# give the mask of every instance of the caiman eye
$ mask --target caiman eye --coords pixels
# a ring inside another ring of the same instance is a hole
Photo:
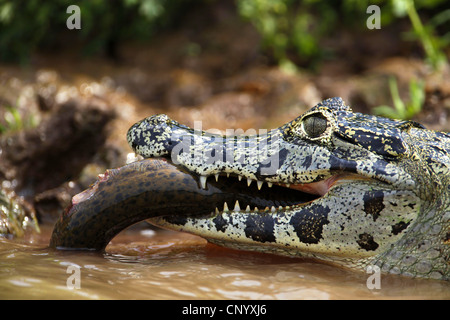
[[[327,119],[323,115],[319,113],[315,113],[304,118],[302,122],[303,128],[306,134],[311,138],[315,138],[319,137],[326,131],[327,127]]]

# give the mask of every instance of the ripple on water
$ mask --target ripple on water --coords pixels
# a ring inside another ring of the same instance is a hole
[[[27,244],[26,240],[17,241],[0,239],[0,299],[7,299],[200,299],[371,299],[375,298],[418,299],[426,298],[441,299],[450,299],[450,284],[437,281],[417,280],[392,276],[382,276],[380,290],[369,290],[366,285],[367,275],[303,260],[222,249],[205,243],[203,239],[175,233],[163,233],[152,236],[126,235],[119,236],[109,248],[107,254],[98,254],[74,252],[54,252],[46,248],[50,234],[45,232],[41,237]],[[80,289],[72,289],[67,285],[68,277],[73,274],[67,272],[69,267],[80,268]]]

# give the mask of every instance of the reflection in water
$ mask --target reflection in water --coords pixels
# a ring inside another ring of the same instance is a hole
[[[51,232],[44,229],[42,235],[15,241],[0,239],[0,299],[38,298],[51,299],[369,299],[388,298],[402,299],[415,298],[450,299],[450,283],[430,280],[418,280],[386,275],[381,275],[381,289],[369,290],[365,284],[369,275],[349,271],[311,261],[224,249],[208,244],[202,239],[187,234],[159,231],[155,234],[129,230],[122,233],[107,247],[107,253],[103,254],[84,252],[64,252],[48,250],[46,246]],[[78,275],[80,289],[73,288]]]

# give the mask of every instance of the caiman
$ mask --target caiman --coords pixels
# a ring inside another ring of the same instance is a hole
[[[320,103],[296,119],[276,129],[253,135],[225,136],[192,129],[177,122],[162,114],[149,117],[132,126],[127,133],[128,142],[135,152],[145,158],[163,157],[198,179],[199,188],[207,190],[217,181],[232,186],[240,185],[239,197],[232,198],[200,215],[164,215],[151,218],[149,222],[162,227],[196,234],[220,246],[292,256],[310,257],[352,268],[364,269],[370,266],[378,266],[382,272],[418,277],[448,280],[450,275],[449,259],[450,251],[450,137],[448,133],[432,131],[413,121],[394,120],[355,112],[339,98],[331,98]],[[250,200],[260,194],[262,198],[258,207]],[[200,207],[203,200],[197,200]]]

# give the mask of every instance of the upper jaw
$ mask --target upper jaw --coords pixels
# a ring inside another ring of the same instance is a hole
[[[301,139],[286,139],[285,135],[289,124],[259,135],[245,136],[225,136],[194,130],[178,123],[165,115],[154,115],[137,123],[130,128],[127,135],[130,146],[144,158],[161,156],[169,158],[172,162],[199,176],[200,185],[204,188],[209,176],[230,175],[240,177],[250,185],[253,180],[258,187],[265,183],[272,184],[297,185],[296,189],[322,195],[330,188],[323,182],[337,181],[336,174],[350,174],[381,181],[405,189],[415,189],[415,182],[398,163],[386,160],[381,156],[354,145],[343,142],[333,148],[328,148],[320,144]]]
[[[135,152],[145,158],[162,156],[168,158],[175,164],[180,165],[189,171],[200,176],[203,182],[208,176],[215,176],[219,174],[231,174],[242,177],[250,183],[254,180],[258,183],[310,183],[331,176],[328,169],[320,160],[309,161],[307,168],[298,159],[313,153],[316,147],[301,141],[295,145],[284,140],[283,130],[285,126],[262,134],[246,136],[225,136],[196,131],[170,119],[165,115],[155,115],[138,122],[130,128],[127,135],[129,144]],[[299,172],[294,178],[293,171]]]

